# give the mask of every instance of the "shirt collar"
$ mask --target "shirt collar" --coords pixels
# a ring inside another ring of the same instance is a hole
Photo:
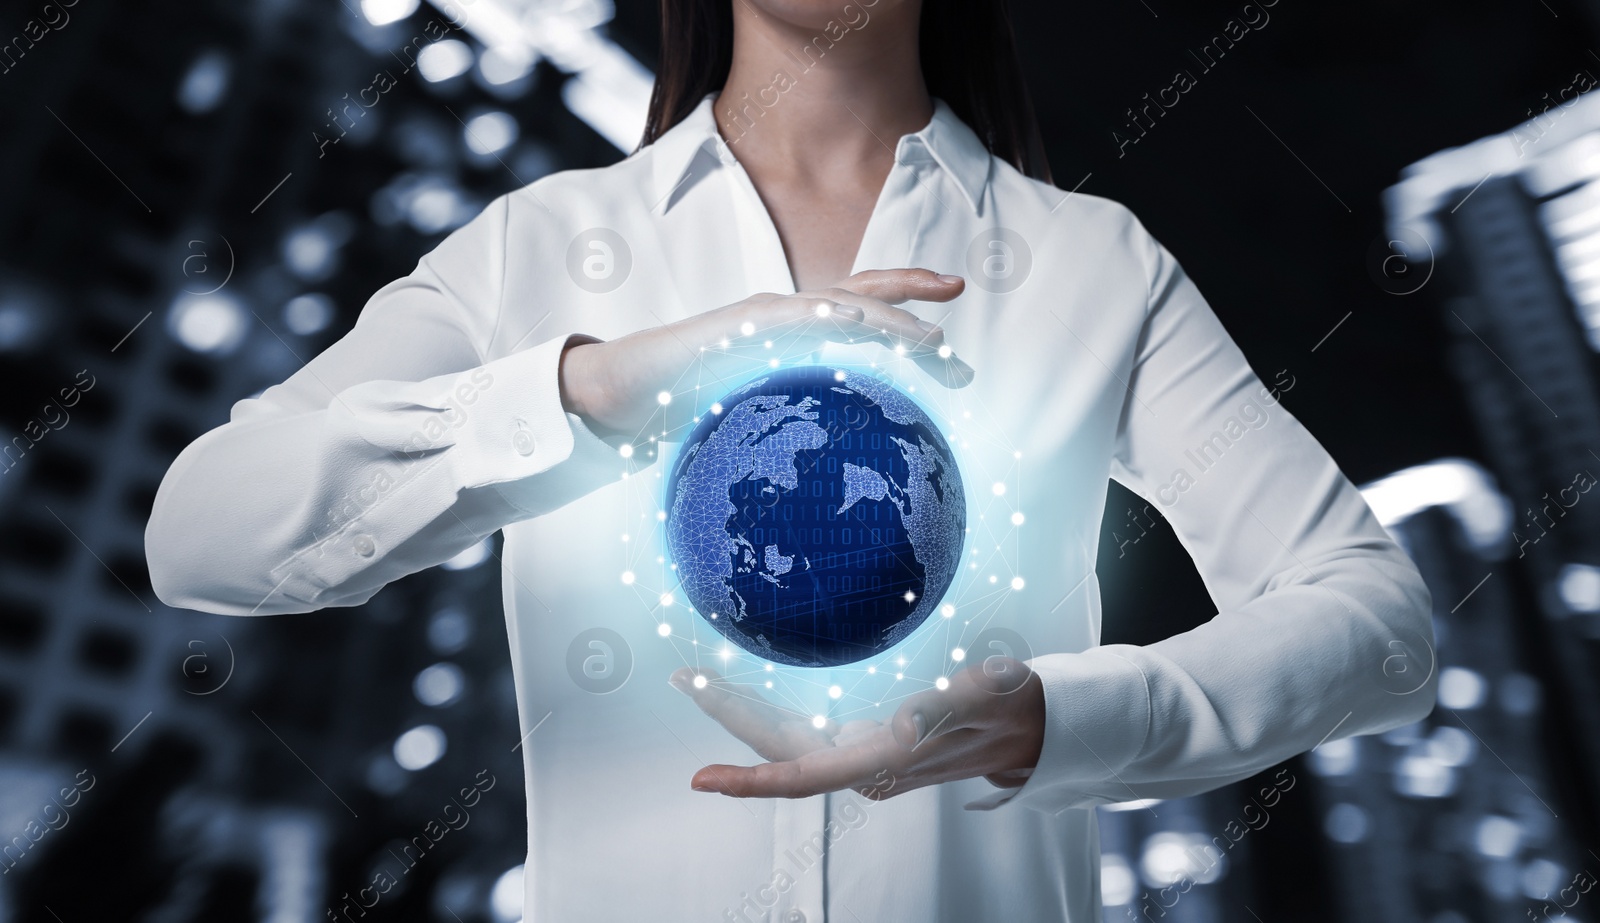
[[[973,130],[960,119],[943,100],[934,97],[934,113],[929,123],[916,133],[903,136],[896,145],[896,163],[907,164],[931,160],[951,176],[974,213],[980,213],[983,195],[991,170],[991,156]],[[652,158],[652,176],[658,208],[662,213],[671,208],[676,198],[672,193],[689,178],[690,169],[703,150],[716,161],[726,165],[734,156],[718,132],[712,107],[715,94],[706,97],[692,112],[649,146]]]

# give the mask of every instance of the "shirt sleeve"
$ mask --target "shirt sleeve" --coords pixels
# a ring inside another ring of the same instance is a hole
[[[1281,390],[1264,386],[1173,256],[1135,223],[1133,239],[1148,273],[1147,312],[1133,357],[1111,465],[1111,475],[1160,509],[1193,559],[1218,610],[1212,619],[1192,630],[1146,646],[1120,644],[1036,657],[1030,663],[1043,681],[1047,718],[1041,758],[1026,785],[970,806],[987,809],[1012,800],[1046,812],[1140,799],[1183,797],[1240,780],[1330,739],[1377,732],[1418,720],[1432,710],[1435,688],[1430,596],[1415,567],[1373,516],[1361,495],[1317,441],[1278,401]]]
[[[502,308],[508,200],[502,197],[422,259],[413,273],[384,287],[369,300],[352,330],[284,382],[233,406],[229,422],[203,435],[180,454],[161,482],[146,533],[147,556],[155,594],[168,605],[236,615],[301,612],[363,603],[394,579],[448,560],[505,524],[551,511],[619,477],[625,465],[616,448],[598,438],[561,404],[557,370],[568,336],[558,336],[489,362],[485,356]]]

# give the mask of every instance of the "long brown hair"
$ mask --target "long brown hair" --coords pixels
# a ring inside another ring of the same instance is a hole
[[[919,35],[921,65],[929,94],[941,99],[975,132],[992,154],[1010,163],[1025,175],[1050,183],[1051,177],[1017,51],[1006,0],[924,0]],[[707,94],[720,90],[728,77],[732,60],[733,28],[732,0],[661,0],[662,39],[659,71],[651,97],[642,146],[650,144],[692,112]]]

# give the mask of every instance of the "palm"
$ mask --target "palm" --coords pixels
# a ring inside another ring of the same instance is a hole
[[[1000,671],[964,670],[953,678],[947,690],[924,692],[907,700],[890,721],[856,720],[840,724],[826,720],[820,728],[809,718],[781,709],[754,692],[744,692],[707,670],[679,669],[670,682],[692,697],[700,708],[769,762],[751,767],[712,765],[697,772],[691,783],[695,789],[743,797],[805,797],[823,792],[850,789],[877,800],[930,784],[982,775],[999,785],[1021,785],[1037,760],[1042,742],[1043,708],[1042,685],[1025,665],[1012,660]]]

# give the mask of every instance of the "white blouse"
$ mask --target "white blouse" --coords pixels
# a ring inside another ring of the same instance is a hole
[[[779,237],[746,173],[717,133],[709,98],[657,142],[610,168],[561,172],[498,199],[368,302],[353,330],[285,382],[234,406],[231,419],[183,451],[162,483],[146,536],[152,583],[166,604],[244,616],[359,605],[392,580],[444,561],[503,528],[503,592],[524,741],[529,833],[527,920],[859,921],[1100,920],[1096,804],[1190,795],[1238,780],[1331,738],[1382,731],[1422,718],[1432,706],[1430,597],[1417,573],[1322,447],[1276,400],[1292,371],[1264,386],[1171,254],[1120,204],[1032,181],[992,155],[942,101],[926,128],[902,137],[852,270],[923,267],[969,279],[954,303],[907,305],[947,329],[948,342],[977,372],[971,387],[947,391],[885,347],[839,345],[785,360],[873,368],[916,397],[946,431],[966,484],[969,536],[948,607],[885,657],[840,669],[763,668],[684,607],[661,539],[666,441],[642,439],[629,459],[561,407],[556,364],[571,334],[613,338],[766,292],[795,291]],[[665,681],[674,668],[704,663],[803,715],[879,716],[958,667],[951,653],[977,641],[985,650],[1028,654],[1045,687],[1047,726],[1038,768],[1020,790],[968,779],[870,803],[852,792],[791,801],[739,800],[689,790],[690,775],[705,763],[759,760]],[[1199,628],[1148,646],[1101,645],[1096,555],[1108,475],[1147,498],[1171,523],[1198,566],[1219,613]],[[725,394],[721,385],[684,381],[673,396],[703,411]],[[753,377],[774,357],[757,346],[744,348]]]

